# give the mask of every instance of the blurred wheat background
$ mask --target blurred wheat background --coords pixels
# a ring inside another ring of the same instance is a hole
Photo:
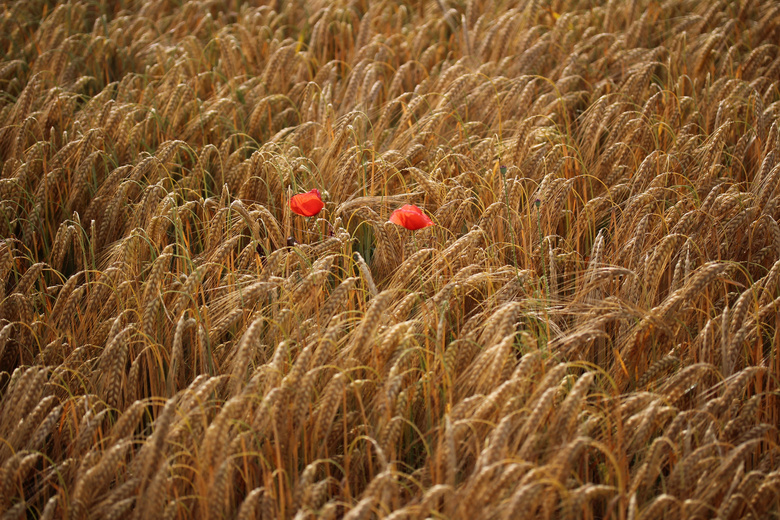
[[[159,1],[15,0],[0,6],[0,508],[1,518],[230,518],[705,519],[778,518],[779,507],[780,173],[780,4],[772,0],[467,0]],[[391,211],[408,202],[423,207],[437,225],[412,233],[387,221]],[[309,219],[290,213],[289,196],[315,188],[323,191],[326,209]]]

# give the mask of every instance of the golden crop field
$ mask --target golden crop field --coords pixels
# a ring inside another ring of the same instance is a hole
[[[780,517],[780,192],[780,4],[773,0],[292,0],[288,1],[196,0],[14,0],[0,6],[0,514],[2,518],[261,519],[764,519]],[[408,203],[425,211],[408,217],[423,229],[407,230],[392,212]],[[317,188],[325,204],[308,194],[307,218],[290,198]]]

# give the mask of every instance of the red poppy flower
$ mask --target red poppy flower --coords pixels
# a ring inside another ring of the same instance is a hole
[[[323,209],[324,205],[319,190],[313,188],[310,192],[294,195],[290,200],[289,204],[292,211],[297,214],[303,216],[308,217],[316,215]]]
[[[391,215],[389,221],[410,230],[418,230],[433,225],[432,221],[419,207],[412,205],[404,205],[404,206],[394,211]]]

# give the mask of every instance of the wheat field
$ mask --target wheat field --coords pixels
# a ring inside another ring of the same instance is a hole
[[[780,5],[773,0],[446,0],[180,1],[14,0],[0,6],[0,518],[481,519],[763,519],[780,517],[780,358]],[[412,232],[387,221],[391,212],[406,203],[422,207],[436,225]],[[290,212],[291,195],[321,189],[326,208],[308,219]]]

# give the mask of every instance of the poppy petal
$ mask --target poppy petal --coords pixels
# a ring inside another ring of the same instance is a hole
[[[410,230],[418,230],[433,225],[433,221],[418,207],[413,205],[406,205],[392,212],[389,221]]]
[[[316,215],[324,208],[324,203],[321,198],[319,190],[313,188],[310,192],[294,195],[290,200],[289,204],[292,211],[297,214],[302,216],[309,217]]]

